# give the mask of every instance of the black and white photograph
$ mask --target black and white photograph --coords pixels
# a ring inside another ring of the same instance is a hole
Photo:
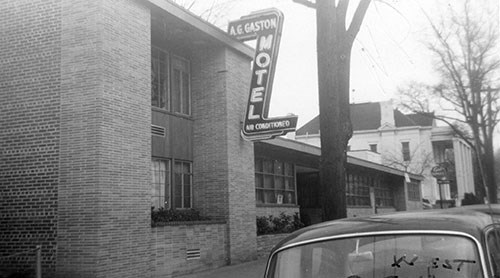
[[[500,0],[0,0],[0,278],[469,278],[500,278]]]

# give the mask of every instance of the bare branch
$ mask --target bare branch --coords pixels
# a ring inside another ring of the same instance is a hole
[[[371,0],[361,0],[357,7],[355,11],[350,25],[348,29],[347,30],[347,36],[350,40],[351,44],[353,42],[360,29],[362,23],[367,10],[371,2]]]
[[[338,4],[336,8],[337,20],[342,24],[343,24],[345,31],[345,24],[347,12],[347,9],[349,4],[349,0],[339,0]]]
[[[293,2],[303,5],[310,8],[316,9],[316,4],[317,3],[306,0],[293,0]]]

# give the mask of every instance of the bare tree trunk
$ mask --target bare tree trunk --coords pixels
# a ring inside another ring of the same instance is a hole
[[[484,177],[488,193],[489,203],[498,203],[497,190],[496,182],[495,177],[495,165],[494,152],[492,138],[491,136],[485,143],[485,148],[483,157]]]
[[[358,33],[371,0],[361,0],[356,8],[348,28],[346,28],[346,18],[349,0],[317,0],[313,2],[306,0],[292,0],[308,7],[316,9],[317,33],[318,91],[319,96],[321,149],[320,168],[321,207],[324,221],[347,217],[346,190],[346,184],[347,144],[352,135],[352,125],[350,119],[349,94],[350,70],[350,59],[352,46],[355,38]]]
[[[349,0],[339,0],[337,7],[334,0],[316,0],[317,24],[317,44],[318,78],[320,118],[321,151],[320,168],[321,200],[323,215],[323,220],[329,220],[347,217],[346,196],[346,170],[347,158],[346,151],[348,142],[352,135],[352,127],[350,119],[349,100],[350,60],[352,45],[370,2],[369,0],[363,0],[357,8],[351,24],[347,31],[345,27],[345,18]]]
[[[347,157],[346,152],[348,141],[352,135],[352,128],[350,120],[348,96],[345,96],[345,92],[349,90],[349,54],[339,47],[329,47],[325,53],[319,51],[318,46],[318,57],[336,57],[333,69],[326,59],[318,59],[319,79],[320,124],[321,136],[321,144],[322,148],[320,166],[320,175],[322,198],[322,202],[324,220],[343,218],[347,216],[346,201],[346,171]],[[346,58],[339,59],[341,56]]]

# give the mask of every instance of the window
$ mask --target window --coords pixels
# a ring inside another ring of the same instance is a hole
[[[172,174],[172,161],[168,159],[164,159],[152,158],[152,199],[151,206],[158,208],[162,207],[167,209],[170,208],[191,208],[192,204],[192,162],[175,161],[173,164],[173,177]]]
[[[393,207],[394,205],[394,196],[393,191],[394,191],[389,184],[378,181],[376,181],[375,184],[375,199],[377,207]]]
[[[500,228],[497,226],[486,232],[487,249],[488,251],[490,263],[493,269],[494,277],[498,277],[500,274]]]
[[[377,144],[369,144],[370,151],[377,153]]]
[[[282,248],[272,257],[268,267],[269,271],[266,277],[273,278],[351,277],[428,277],[449,278],[466,277],[483,278],[481,263],[478,247],[471,239],[451,234],[427,234],[409,233],[407,234],[357,236],[318,240],[319,236],[301,244],[295,244],[289,248]]]
[[[190,100],[189,67],[187,61],[183,59],[177,57],[173,57],[172,62],[172,69],[173,73],[172,82],[172,99],[173,111],[183,114],[190,115]]]
[[[191,112],[190,74],[189,62],[186,60],[177,56],[169,55],[169,53],[158,47],[153,46],[151,56],[151,105],[158,108],[190,116]]]
[[[408,193],[408,200],[413,201],[421,201],[420,194],[420,188],[419,183],[413,182],[409,182],[411,183],[407,183]]]
[[[369,186],[371,178],[364,176],[349,174],[347,182],[347,190],[346,194],[347,198],[347,206],[371,206],[370,197],[370,191]]]
[[[168,71],[169,66],[168,53],[156,47],[152,47],[151,62],[151,106],[169,110],[169,77],[169,69]]]
[[[410,161],[411,157],[410,156],[410,143],[408,142],[402,142],[402,151],[403,161]]]
[[[151,206],[158,208],[162,207],[166,208],[170,208],[170,164],[170,160],[164,160],[152,158],[152,201]]]
[[[191,208],[192,184],[192,164],[189,162],[175,161],[174,171],[173,204],[173,208]]]
[[[255,178],[256,198],[257,204],[296,204],[294,164],[277,160],[272,160],[259,158],[255,158]]]

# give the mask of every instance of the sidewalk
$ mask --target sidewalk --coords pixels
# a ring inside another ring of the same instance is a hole
[[[240,264],[227,266],[212,270],[188,275],[180,276],[176,276],[179,278],[236,278],[234,277],[243,278],[263,278],[267,260],[267,258],[257,260]]]

